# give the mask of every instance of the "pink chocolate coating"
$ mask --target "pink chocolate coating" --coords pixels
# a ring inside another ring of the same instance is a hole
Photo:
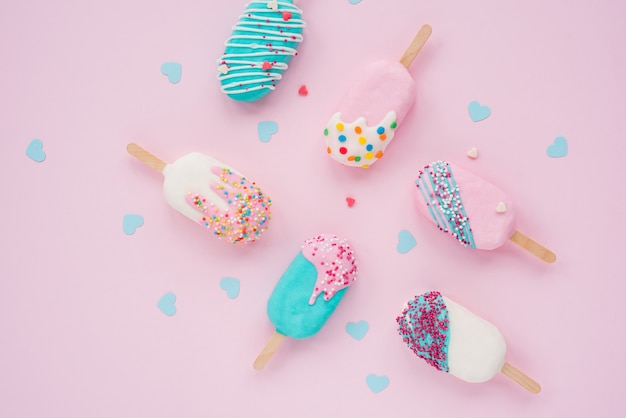
[[[416,87],[414,79],[404,66],[398,62],[390,61],[376,61],[357,72],[352,80],[350,86],[337,107],[337,111],[341,113],[342,119],[346,122],[352,122],[360,117],[364,117],[369,125],[377,124],[391,111],[395,111],[398,125],[402,122],[415,100],[416,94]]]
[[[309,303],[312,305],[320,294],[324,292],[324,298],[327,302],[339,291],[349,286],[356,280],[357,270],[354,253],[346,240],[330,234],[322,234],[314,238],[306,240],[302,248],[302,254],[308,261],[314,265],[318,273],[316,282]]]
[[[513,203],[500,189],[472,173],[450,163],[438,162],[440,164],[445,164],[450,174],[449,180],[457,184],[460,197],[460,210],[466,215],[473,240],[477,249],[490,250],[500,247],[509,240],[515,230],[515,209]],[[418,210],[428,219],[437,224],[431,210],[439,214],[443,212],[441,206],[434,197],[432,190],[419,185],[421,180],[425,184],[432,184],[425,173],[438,163],[433,163],[423,168],[420,172],[420,178],[417,182]],[[452,234],[451,228],[440,225],[440,229]],[[506,209],[502,213],[496,210],[501,203]],[[424,194],[428,196],[429,202],[424,201]]]

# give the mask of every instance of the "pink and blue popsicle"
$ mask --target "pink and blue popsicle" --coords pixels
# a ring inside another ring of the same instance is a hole
[[[253,364],[257,370],[263,368],[285,336],[297,339],[310,338],[320,331],[335,310],[350,285],[355,281],[357,274],[357,266],[354,253],[346,240],[330,234],[323,234],[306,240],[301,250],[283,274],[273,291],[268,301],[267,314],[276,331],[265,349]]]
[[[516,216],[515,206],[503,191],[476,175],[453,164],[443,161],[436,161],[420,169],[416,182],[417,210],[437,226],[441,231],[447,233],[463,245],[473,249],[492,250],[500,247],[510,240],[514,242],[549,264],[556,260],[556,254],[515,229]]]

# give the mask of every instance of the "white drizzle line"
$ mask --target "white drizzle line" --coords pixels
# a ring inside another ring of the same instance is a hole
[[[225,58],[235,57],[256,56],[264,56],[287,55],[295,55],[296,49],[287,47],[283,47],[281,48],[273,48],[265,52],[238,53],[232,53],[223,55],[222,59],[220,62],[225,60]],[[234,44],[230,43],[226,46],[237,47],[245,47],[253,49],[267,48],[266,46],[262,46],[257,44]]]

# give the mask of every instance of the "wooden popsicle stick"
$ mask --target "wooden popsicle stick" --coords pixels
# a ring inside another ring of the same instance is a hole
[[[526,389],[530,392],[534,394],[540,393],[541,389],[541,385],[507,362],[505,362],[501,370],[502,373]]]
[[[417,33],[409,46],[400,59],[400,63],[408,69],[409,68],[420,51],[431,34],[432,30],[431,26],[427,24],[424,24]]]
[[[253,366],[255,370],[262,370],[272,357],[286,336],[276,331],[273,334],[260,354],[259,354],[254,363]]]
[[[510,240],[544,261],[548,263],[554,263],[556,260],[556,255],[551,251],[519,231],[515,231],[510,238]]]
[[[127,151],[132,155],[147,165],[159,172],[162,173],[164,168],[167,164],[167,163],[152,154],[138,145],[134,143],[127,144]]]

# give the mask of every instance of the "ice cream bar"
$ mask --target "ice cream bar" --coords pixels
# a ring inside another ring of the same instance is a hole
[[[338,111],[332,115],[324,130],[328,155],[337,161],[345,165],[357,167],[368,168],[383,156],[386,148],[394,137],[397,129],[414,103],[416,95],[416,84],[408,69],[419,51],[433,31],[429,25],[424,24],[399,62],[389,61],[377,61],[359,70],[355,75],[351,84],[337,106]]]
[[[474,314],[467,309],[435,291],[431,291],[416,297],[408,302],[401,314],[396,319],[399,333],[410,349],[419,357],[438,370],[449,373],[462,380],[472,383],[480,383],[492,379],[497,373],[502,372],[533,393],[539,393],[541,389],[539,384],[506,362],[506,344],[503,336],[494,325]]]
[[[330,234],[323,234],[305,241],[300,251],[290,264],[275,287],[268,301],[267,314],[276,331],[270,341],[254,363],[254,369],[261,370],[269,360],[285,336],[297,339],[309,338],[318,333],[335,310],[350,285],[355,281],[357,274],[357,267],[353,251],[346,240]]]
[[[232,34],[225,44],[225,52],[218,61],[218,76],[222,91],[231,98],[239,101],[252,102],[262,98],[275,88],[292,57],[297,54],[297,47],[303,39],[302,34],[305,23],[302,19],[302,11],[294,5],[292,0],[250,1],[234,28]]]
[[[224,239],[233,244],[255,242],[267,228],[271,215],[271,200],[255,183],[239,172],[211,157],[195,152],[187,154],[169,165],[134,143],[127,146],[128,152],[164,175],[163,189],[165,200],[175,209],[193,221],[202,225],[210,230],[214,236]]]
[[[445,161],[437,161],[425,166],[420,172],[416,181],[418,201],[417,205],[419,212],[432,221],[440,230],[449,234],[466,247],[475,249],[490,250],[498,248],[510,240],[518,244],[546,262],[551,263],[556,260],[556,255],[552,252],[515,229],[515,208],[513,203],[500,189],[472,173]]]

